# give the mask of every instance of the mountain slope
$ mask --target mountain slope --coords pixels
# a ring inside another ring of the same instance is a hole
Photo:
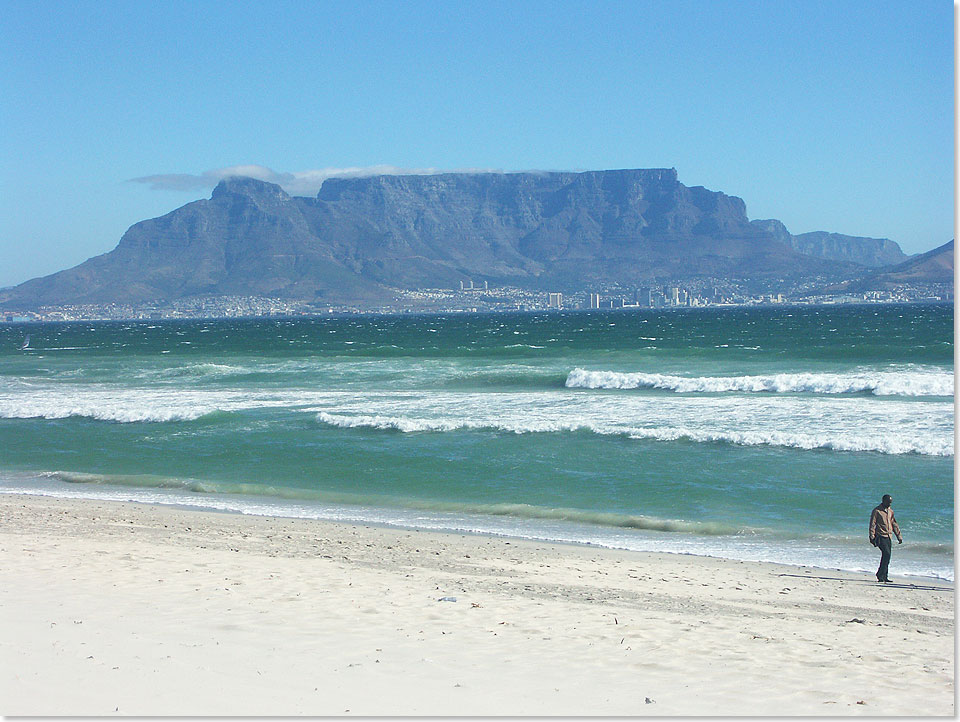
[[[800,254],[775,234],[748,220],[742,199],[679,183],[675,170],[655,169],[573,173],[449,174],[327,179],[316,198],[290,197],[277,185],[246,178],[222,180],[209,199],[192,202],[166,215],[132,225],[113,251],[61,272],[0,292],[0,302],[13,306],[73,303],[143,302],[201,295],[252,294],[311,300],[373,300],[389,296],[391,287],[451,287],[468,278],[524,287],[570,289],[605,283],[648,283],[655,278],[676,280],[700,276],[759,279],[799,278],[814,274],[832,274],[857,267]]]
[[[818,231],[794,235],[790,233],[779,220],[752,220],[755,226],[769,233],[782,242],[786,243],[799,253],[820,258],[854,263],[872,268],[885,266],[901,262],[908,258],[896,242],[886,239],[850,236],[841,234]]]
[[[935,283],[952,284],[954,279],[954,239],[947,243],[930,251],[911,258],[905,262],[884,269],[878,274],[871,277],[873,282],[886,284]]]
[[[865,275],[837,284],[827,286],[823,290],[830,293],[862,293],[868,291],[889,291],[906,286],[929,286],[933,284],[954,285],[954,240],[947,243],[930,251],[910,258],[905,262],[873,271]]]
[[[853,262],[870,267],[881,267],[904,261],[907,257],[896,243],[888,239],[881,239],[851,236],[821,231],[816,231],[793,236],[792,247],[798,252],[823,258]]]

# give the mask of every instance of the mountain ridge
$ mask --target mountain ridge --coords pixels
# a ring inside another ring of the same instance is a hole
[[[209,198],[193,201],[164,215],[133,224],[113,250],[71,268],[0,291],[0,302],[13,306],[70,303],[146,302],[200,295],[260,295],[310,300],[319,299],[379,300],[390,295],[392,288],[451,287],[465,278],[530,288],[569,288],[608,283],[640,284],[694,277],[736,277],[750,280],[811,277],[855,271],[864,266],[845,258],[827,259],[797,252],[779,221],[748,221],[743,199],[679,182],[675,168],[572,172],[393,175],[326,179],[315,198],[290,196],[279,185],[244,177],[222,179]],[[848,257],[858,241],[888,240],[843,237]]]
[[[954,277],[954,239],[927,252],[913,256],[901,263],[888,267],[874,270],[861,278],[849,281],[837,288],[846,292],[883,291],[891,290],[897,287],[915,283],[953,285]]]
[[[753,224],[769,232],[801,254],[832,260],[853,262],[863,266],[875,268],[896,264],[906,260],[910,257],[903,252],[897,243],[889,239],[854,236],[823,231],[815,231],[795,235],[790,233],[782,222],[774,219],[750,221]]]

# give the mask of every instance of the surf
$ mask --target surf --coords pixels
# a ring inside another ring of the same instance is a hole
[[[869,394],[877,396],[950,397],[954,395],[954,375],[940,370],[920,371],[885,371],[838,373],[785,373],[769,375],[720,376],[681,376],[656,373],[607,371],[575,368],[568,375],[564,385],[568,388],[625,390],[653,389],[685,393],[769,393],[773,394],[802,393],[833,395],[844,394]]]

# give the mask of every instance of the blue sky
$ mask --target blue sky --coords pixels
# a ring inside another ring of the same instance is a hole
[[[5,0],[0,36],[0,287],[59,270],[112,249],[129,225],[207,196],[223,169],[252,164],[304,194],[334,168],[553,170],[676,167],[681,181],[743,197],[750,218],[779,218],[794,233],[821,230],[894,239],[909,253],[928,250],[954,237],[953,4],[947,0],[903,2],[688,0],[508,2],[91,2]]]

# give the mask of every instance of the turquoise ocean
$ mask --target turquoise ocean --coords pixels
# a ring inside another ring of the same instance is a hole
[[[891,493],[905,543],[894,548],[892,573],[953,580],[954,430],[953,306],[946,305],[865,305],[493,314],[358,316],[326,318],[6,324],[0,327],[0,492],[140,501],[238,512],[379,524],[872,571],[878,554],[867,542],[868,515],[883,493]]]

